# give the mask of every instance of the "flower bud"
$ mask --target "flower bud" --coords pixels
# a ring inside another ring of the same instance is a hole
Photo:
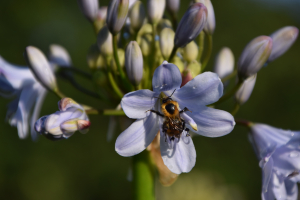
[[[127,17],[129,5],[129,0],[111,0],[108,7],[107,14],[106,22],[109,30],[113,35],[116,35],[122,28],[124,24]]]
[[[214,33],[216,21],[215,23],[215,17],[213,5],[212,6],[211,0],[195,0],[195,2],[198,2],[204,4],[206,6],[208,14],[207,18],[207,22],[204,28],[204,31],[209,34],[212,35]]]
[[[64,98],[58,103],[60,111],[58,111],[53,114],[41,117],[35,124],[35,130],[39,133],[45,136],[49,139],[53,140],[57,140],[66,139],[73,135],[73,133],[77,130],[85,134],[90,125],[89,120],[82,106],[77,103],[73,100],[69,98]]]
[[[173,64],[177,66],[179,68],[180,72],[183,72],[185,67],[185,66],[182,60],[177,56],[176,55],[173,59]]]
[[[107,26],[104,26],[99,32],[97,38],[97,44],[101,54],[103,54],[105,56],[112,55],[113,51],[112,40],[112,36],[110,32],[109,31]]]
[[[160,35],[162,30],[165,28],[169,28],[172,29],[172,22],[170,20],[166,19],[161,19],[158,23],[156,29],[158,35]],[[174,41],[174,36],[173,39]]]
[[[188,9],[180,21],[175,34],[175,39],[174,41],[175,47],[183,47],[196,38],[203,29],[206,23],[207,19],[207,8],[201,3],[196,3],[191,6]]]
[[[218,74],[218,75],[221,79],[227,76],[228,75],[233,72],[234,68],[234,56],[231,50],[227,47],[223,47],[217,56],[216,59],[214,67],[214,72]]]
[[[272,49],[272,40],[270,37],[266,36],[261,36],[254,38],[244,49],[239,59],[238,64],[238,75],[240,79],[244,80],[258,72],[264,64],[265,64],[269,57]]]
[[[24,55],[27,62],[31,70],[35,76],[38,81],[45,87],[50,90],[56,91],[57,90],[57,86],[55,77],[50,65],[45,56],[38,48],[31,46],[27,46]]]
[[[99,3],[98,5],[98,0],[78,0],[78,3],[81,11],[84,15],[90,22],[94,22],[96,20],[98,11]]]
[[[180,0],[166,0],[166,4],[167,10],[173,14],[174,15],[176,15],[179,9],[180,4]]]
[[[153,47],[152,43],[153,39],[152,35],[147,34],[147,35],[142,36],[140,40],[140,45],[142,52],[143,56],[149,56],[151,54],[152,50],[152,45]]]
[[[182,55],[185,61],[190,62],[194,60],[196,60],[196,59],[198,55],[198,47],[194,41],[192,41],[189,43],[183,48]]]
[[[96,30],[98,33],[100,29],[101,30],[102,27],[106,24],[107,8],[106,6],[102,6],[102,8],[101,6],[97,13],[97,17],[95,21],[94,20],[94,25],[96,29]]]
[[[298,28],[291,26],[287,26],[278,30],[271,35],[269,36],[272,38],[273,42],[272,51],[270,56],[269,57],[268,62],[270,62],[274,60],[285,53],[293,44],[297,38],[298,36],[299,31]]]
[[[137,42],[135,41],[131,41],[128,45],[126,49],[125,58],[125,65],[127,74],[130,81],[133,85],[139,85],[140,81],[142,80],[143,74],[143,58],[141,50]]]
[[[254,74],[245,80],[242,85],[236,93],[235,95],[235,99],[237,103],[241,105],[245,103],[249,98],[252,92],[255,85],[257,74]]]
[[[194,60],[192,61],[191,61],[187,67],[191,74],[194,79],[197,75],[199,75],[201,71],[201,65],[198,61]]]
[[[66,67],[67,66],[71,66],[72,64],[71,59],[66,49],[63,47],[59,45],[53,44],[54,45],[50,45],[49,61],[52,63],[57,65]]]
[[[98,46],[95,44],[93,44],[89,49],[87,55],[87,62],[89,67],[94,70],[95,69],[100,68],[104,66],[102,62],[101,64],[103,65],[98,65],[98,60],[101,56]]]
[[[147,6],[148,20],[149,20],[151,24],[157,24],[162,17],[165,9],[165,4],[166,4],[165,0],[148,0],[147,2]]]
[[[146,14],[145,9],[141,1],[136,1],[133,6],[129,13],[130,23],[131,28],[136,32],[138,32],[142,26],[146,17]]]
[[[125,53],[123,49],[119,48],[117,51],[117,52],[119,59],[120,65],[123,69],[125,62]],[[107,59],[111,62],[110,63],[112,70],[116,72],[117,73],[119,73],[115,60],[113,57],[111,57]]]
[[[170,28],[164,28],[161,32],[159,37],[160,47],[161,53],[165,60],[167,60],[169,57],[171,53],[174,46],[174,38],[175,34],[173,30]]]

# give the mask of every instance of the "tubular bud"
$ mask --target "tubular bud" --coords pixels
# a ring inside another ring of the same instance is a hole
[[[148,0],[147,2],[147,6],[148,20],[149,20],[151,24],[157,24],[162,17],[165,9],[166,0]]]
[[[147,34],[143,36],[142,36],[140,40],[140,44],[139,42],[143,55],[144,56],[148,56],[150,55],[152,51],[152,48],[153,44],[152,46],[153,37],[151,35]]]
[[[233,72],[234,68],[234,56],[231,50],[227,47],[223,47],[220,51],[216,58],[215,64],[214,67],[214,72],[218,74],[218,75],[221,79]]]
[[[196,38],[203,29],[206,23],[207,19],[207,9],[204,4],[200,3],[196,3],[191,6],[188,9],[180,21],[175,34],[175,39],[174,41],[175,47],[183,47]]]
[[[189,43],[183,48],[182,55],[185,61],[186,60],[187,62],[191,62],[196,59],[197,59],[198,51],[198,47],[194,41],[192,41]]]
[[[235,99],[237,103],[241,105],[245,103],[249,98],[251,95],[256,82],[256,80],[257,74],[255,74],[245,80],[242,85],[236,93],[235,95]]]
[[[131,28],[136,32],[138,32],[142,26],[146,17],[146,12],[144,7],[141,1],[136,1],[132,7],[129,13],[130,23]]]
[[[143,58],[141,50],[137,42],[135,41],[131,41],[128,45],[126,49],[125,58],[125,65],[127,74],[130,81],[133,85],[139,85],[140,81],[142,80],[143,74]]]
[[[101,54],[105,55],[103,56],[108,56],[113,54],[112,36],[110,32],[109,31],[107,26],[104,26],[99,32],[97,38],[97,44]]]
[[[38,48],[31,46],[27,46],[24,55],[27,62],[31,70],[35,76],[38,81],[45,87],[50,90],[55,91],[57,90],[57,86],[55,77],[50,65],[45,56]]]
[[[59,45],[53,44],[54,45],[50,45],[49,61],[52,63],[53,63],[60,66],[71,66],[72,64],[71,59],[69,55],[69,54],[65,48]]]
[[[268,62],[270,62],[274,60],[284,54],[293,44],[297,38],[298,37],[299,29],[293,26],[287,26],[278,30],[269,36],[272,38],[273,42],[272,51],[270,56],[269,57]]]
[[[179,9],[180,4],[180,0],[166,0],[166,4],[167,10],[173,14],[173,15],[177,14],[177,13]]]
[[[206,26],[205,24],[204,30],[205,32],[211,35],[214,33],[216,21],[215,20],[215,15],[213,6],[211,2],[211,0],[195,0],[195,2],[203,3],[206,7],[208,12],[207,21]]]
[[[78,0],[78,3],[81,11],[84,15],[90,22],[94,22],[95,21],[97,17],[98,9],[99,5],[98,0]]]
[[[111,0],[108,7],[107,14],[106,22],[109,30],[113,35],[116,35],[122,28],[124,24],[127,17],[129,5],[129,0]]]
[[[161,32],[159,37],[160,47],[161,53],[165,60],[167,60],[169,57],[171,53],[174,46],[174,39],[175,35],[174,31],[170,28],[164,28]]]
[[[267,61],[271,53],[272,49],[272,40],[270,37],[266,36],[261,36],[254,38],[244,49],[239,59],[238,64],[238,75],[240,79],[244,80],[249,77],[257,73]]]

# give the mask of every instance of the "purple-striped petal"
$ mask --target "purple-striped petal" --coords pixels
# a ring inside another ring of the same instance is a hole
[[[157,100],[158,99],[153,97],[158,97],[160,95],[156,93],[149,90],[143,89],[145,90],[140,90],[128,93],[122,98],[121,105],[122,108],[125,113],[129,118],[138,119],[144,118],[149,115],[149,112],[145,112],[148,110],[152,109],[154,106]]]
[[[177,66],[171,63],[169,63],[166,61],[165,61],[155,70],[152,81],[153,91],[158,93],[171,90],[172,91],[180,88],[182,81],[181,74]]]

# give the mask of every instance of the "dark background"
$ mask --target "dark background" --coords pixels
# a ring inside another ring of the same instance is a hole
[[[132,199],[131,183],[126,180],[130,159],[119,156],[114,149],[115,136],[112,142],[107,142],[106,137],[108,118],[101,116],[90,116],[92,124],[89,132],[85,135],[77,133],[66,141],[52,142],[41,136],[36,143],[29,139],[19,140],[16,129],[5,122],[6,106],[9,100],[0,98],[0,199],[26,199],[35,200],[42,199],[46,200],[59,199],[69,200],[84,199]],[[47,54],[50,43],[60,44],[68,50],[75,66],[88,71],[86,60],[86,52],[90,45],[95,42],[95,35],[93,29],[80,12],[76,0],[67,0],[0,0],[0,55],[9,62],[21,65],[25,65],[23,54],[25,47],[29,45],[37,46]],[[226,136],[212,139],[200,136],[193,138],[197,153],[197,162],[191,173],[180,175],[178,180],[172,187],[164,188],[157,182],[157,199],[238,199],[260,199],[261,185],[261,171],[255,156],[247,138],[247,132],[245,128],[236,126],[233,132]],[[300,27],[300,0],[213,0],[216,18],[216,29],[214,37],[213,57],[224,45],[231,48],[237,60],[245,45],[252,39],[260,35],[267,35],[284,26],[291,25]],[[300,130],[299,118],[300,108],[300,84],[299,80],[300,68],[300,43],[299,38],[288,52],[259,72],[254,92],[249,100],[238,113],[237,117],[268,124],[285,129]],[[92,105],[99,108],[103,106],[95,100],[87,98],[71,87],[67,82],[59,81],[59,85],[64,93],[80,102]],[[48,94],[44,103],[41,115],[52,113],[57,110],[57,98],[52,94]],[[180,18],[188,7],[189,1],[181,0]],[[221,108],[230,111],[233,104],[221,104]],[[209,63],[208,69],[212,69],[214,57]],[[82,84],[92,89],[91,85],[82,80]],[[107,5],[107,1],[101,1],[100,6]],[[184,193],[189,195],[181,197]]]

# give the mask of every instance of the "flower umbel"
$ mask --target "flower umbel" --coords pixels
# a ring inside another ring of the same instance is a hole
[[[120,134],[116,142],[116,151],[123,156],[132,156],[137,154],[144,150],[154,139],[158,131],[160,131],[160,143],[161,155],[166,166],[173,172],[177,174],[184,172],[188,172],[194,167],[196,159],[196,151],[192,140],[188,133],[189,128],[198,134],[209,137],[217,137],[225,135],[231,132],[234,128],[235,122],[231,114],[227,112],[207,107],[205,106],[217,101],[223,95],[223,85],[220,79],[215,73],[207,72],[197,76],[180,89],[180,86],[182,81],[180,72],[176,65],[165,62],[155,70],[152,82],[154,92],[147,90],[140,90],[126,94],[121,101],[121,105],[126,115],[130,118],[137,119],[130,127]],[[161,101],[157,98],[160,94],[171,97],[172,100],[178,103],[178,111],[180,111],[180,117],[185,123],[187,129],[182,130],[180,134],[175,137],[167,134],[163,127],[164,122],[168,117],[162,115]],[[149,110],[153,110],[158,112],[146,112]],[[186,112],[186,108],[192,112]]]

